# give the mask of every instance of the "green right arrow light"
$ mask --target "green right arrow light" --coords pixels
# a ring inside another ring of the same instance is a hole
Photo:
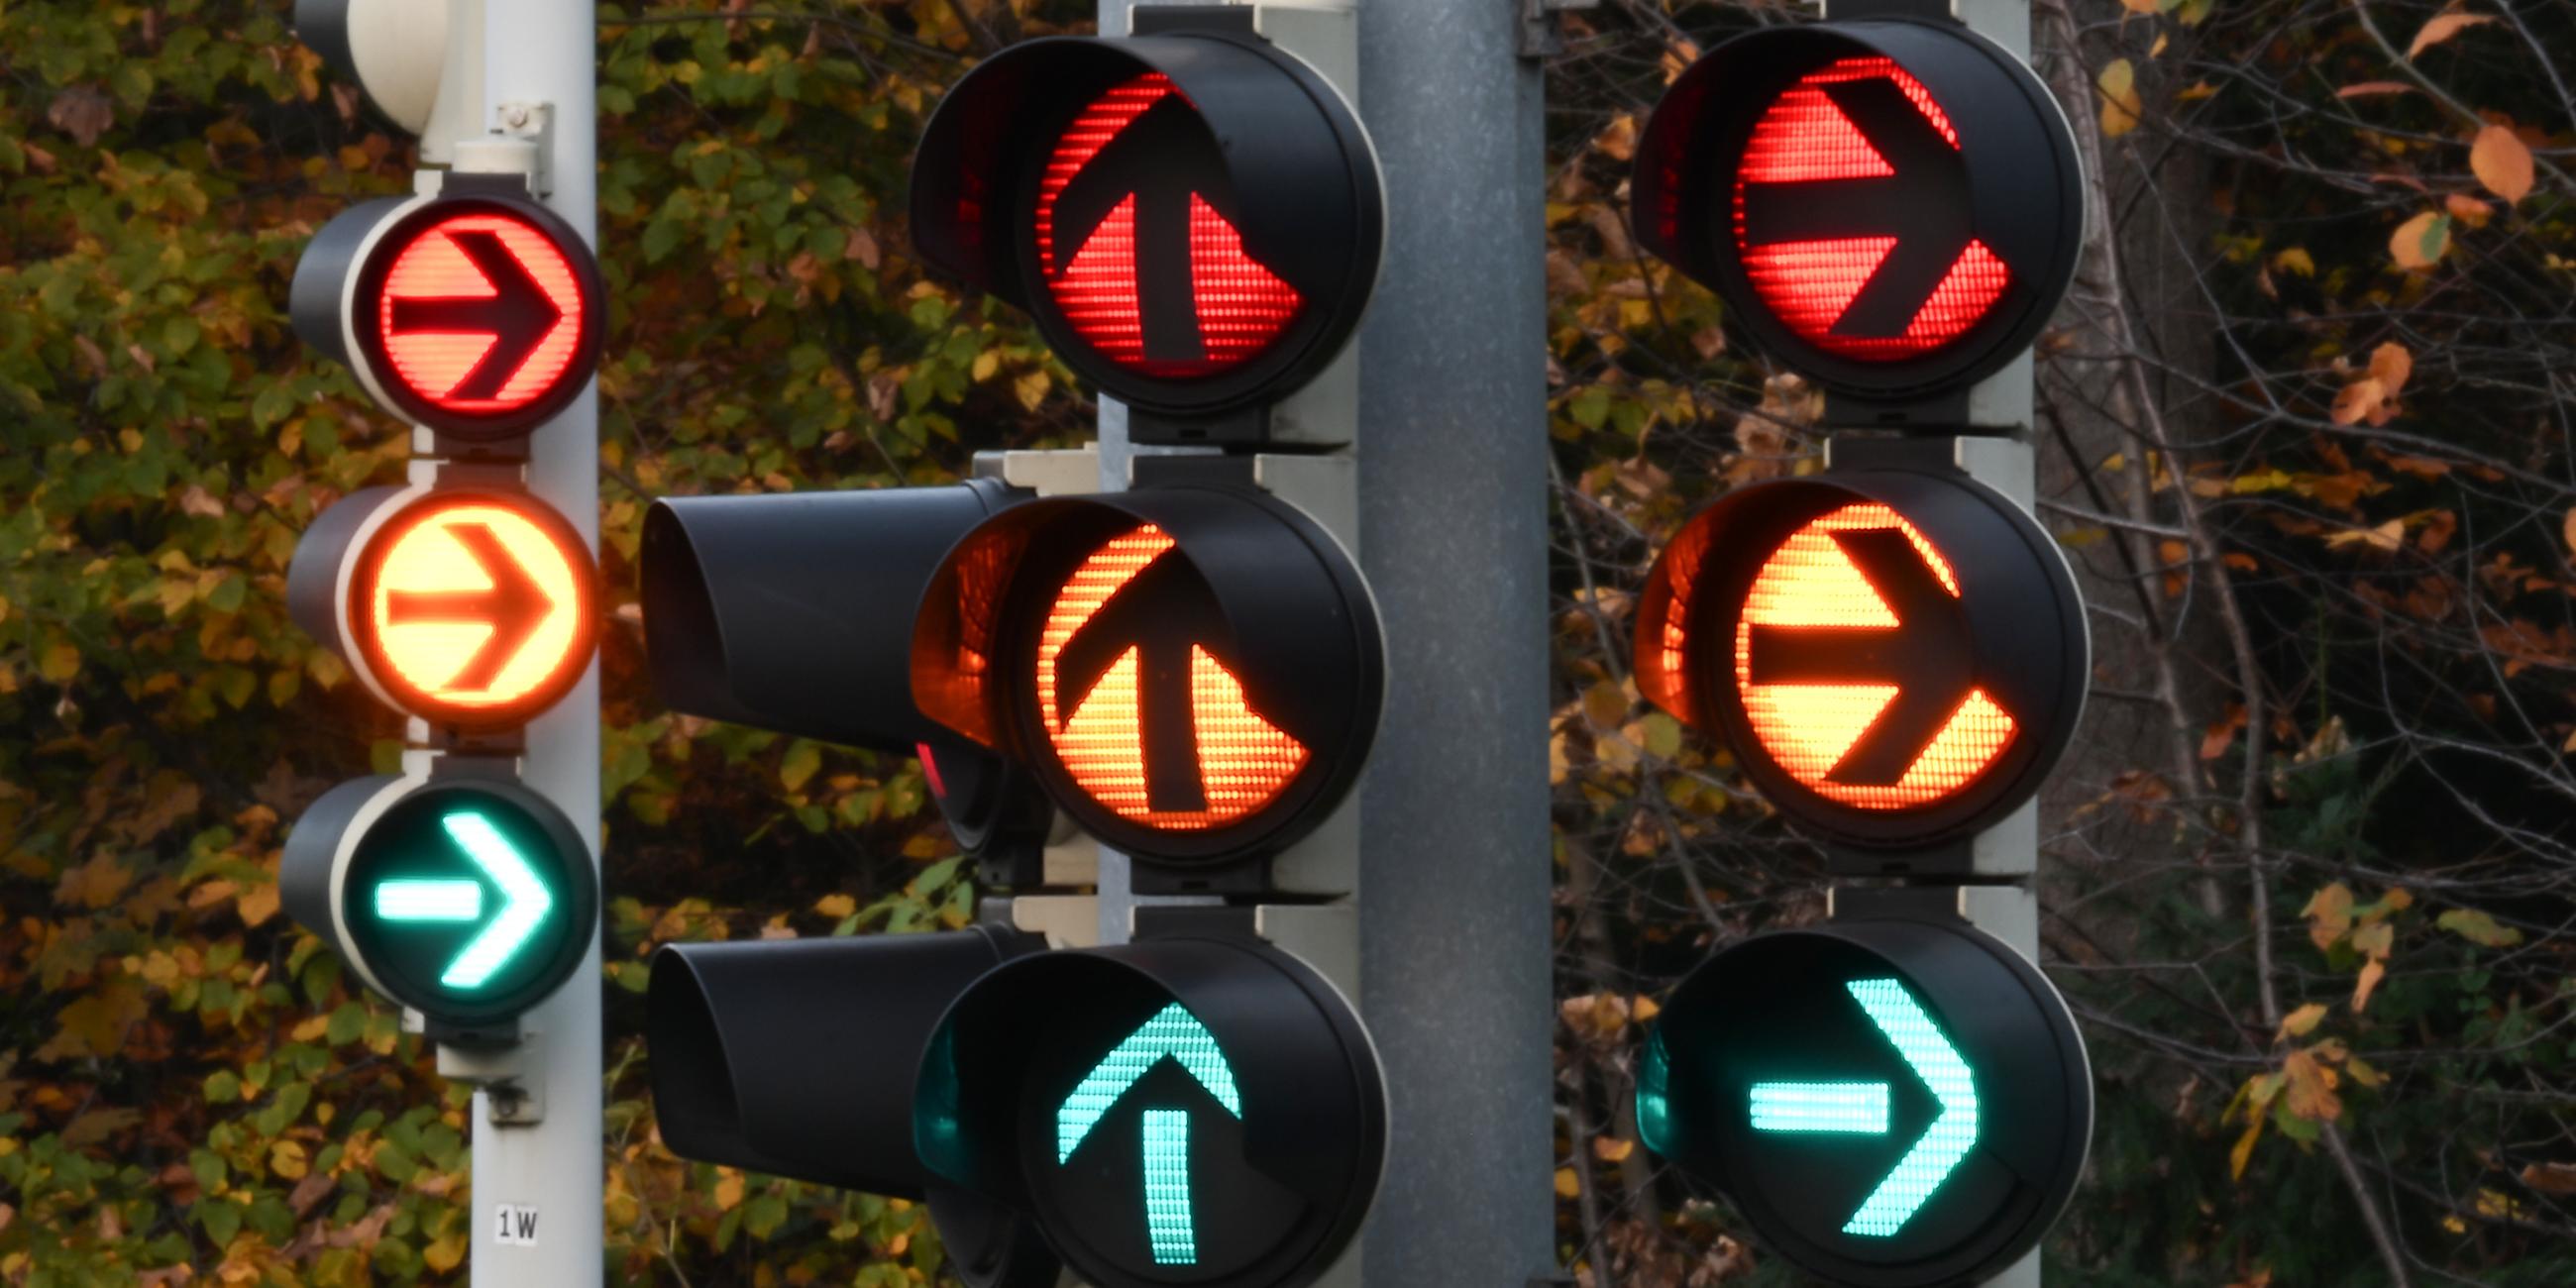
[[[1863,1237],[1893,1236],[1954,1172],[1978,1140],[1979,1104],[1970,1067],[1925,1011],[1895,978],[1850,981],[1846,989],[1941,1105],[1941,1113],[1845,1223],[1844,1234]],[[1765,1082],[1750,1088],[1752,1128],[1762,1132],[1884,1134],[1889,1130],[1890,1085],[1882,1082]]]

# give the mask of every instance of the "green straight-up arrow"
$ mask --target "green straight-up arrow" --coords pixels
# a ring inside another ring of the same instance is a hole
[[[1060,1104],[1057,1116],[1059,1164],[1065,1164],[1099,1121],[1146,1073],[1167,1058],[1177,1062],[1238,1120],[1243,1112],[1234,1074],[1212,1033],[1182,1005],[1173,1002],[1115,1047]],[[1196,1265],[1197,1259],[1189,1166],[1189,1111],[1154,1107],[1144,1112],[1142,1141],[1147,1225],[1152,1254],[1157,1265]]]

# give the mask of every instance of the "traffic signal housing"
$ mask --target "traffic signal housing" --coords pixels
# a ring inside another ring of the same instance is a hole
[[[980,63],[951,89],[927,124],[913,170],[910,212],[914,240],[932,266],[1029,312],[1049,344],[1071,368],[1135,410],[1130,437],[1137,442],[1260,443],[1274,436],[1269,405],[1319,376],[1342,354],[1374,288],[1384,245],[1384,201],[1374,152],[1351,106],[1313,67],[1253,32],[1249,14],[1192,9],[1194,28],[1119,38],[1050,38],[1019,43]],[[1275,426],[1304,443],[1347,439],[1347,425]]]
[[[1805,929],[1758,935],[1719,952],[1683,981],[1657,1016],[1637,1081],[1639,1133],[1655,1152],[1724,1192],[1767,1245],[1808,1273],[1857,1288],[1919,1288],[1976,1282],[2023,1257],[2064,1210],[2084,1167],[2094,1111],[2088,1060],[2067,1005],[2041,972],[2011,947],[1964,921],[1938,891],[1839,891],[1833,918]]]
[[[1657,560],[1640,601],[1634,662],[1641,692],[1679,720],[1721,736],[1762,794],[1800,827],[1851,853],[1859,870],[1966,871],[1965,840],[2028,800],[2057,761],[2079,720],[2089,676],[2089,631],[2071,572],[2052,538],[2018,505],[1952,466],[1848,469],[1737,488],[1693,517]]]
[[[367,777],[337,784],[310,807],[286,839],[279,874],[281,904],[298,923],[330,944],[372,990],[424,1016],[432,1038],[460,1046],[503,1046],[518,1040],[517,1017],[554,994],[575,972],[599,930],[597,877],[588,846],[563,812],[486,762],[451,758],[434,774]]]
[[[1967,387],[2002,368],[2031,344],[2071,282],[2084,234],[2084,197],[2073,134],[2052,94],[2024,62],[1956,21],[1889,18],[1764,28],[1724,42],[1699,59],[1669,89],[1641,133],[1631,185],[1635,229],[1641,245],[1716,291],[1757,346],[1847,398],[1849,423],[1958,427]]]
[[[923,714],[959,736],[1027,766],[1050,797],[1086,831],[1139,861],[1138,889],[1253,894],[1270,887],[1269,859],[1315,829],[1342,803],[1366,759],[1384,704],[1384,642],[1366,583],[1340,544],[1299,510],[1249,486],[1189,483],[1090,496],[1041,498],[999,513],[963,537],[944,559],[920,600],[910,656],[911,696]]]
[[[996,480],[976,479],[950,486],[662,499],[648,510],[643,528],[641,594],[649,668],[658,694],[669,709],[837,744],[920,756],[935,800],[966,851],[1002,864],[1042,847],[1054,816],[1023,770],[921,713],[908,689],[914,631],[912,612],[948,551],[978,524],[1025,498]]]
[[[925,1166],[948,1183],[1036,1221],[1073,1273],[1105,1288],[1183,1283],[1220,1288],[1292,1288],[1313,1282],[1346,1252],[1373,1200],[1386,1154],[1386,1095],[1373,1045],[1347,1000],[1301,960],[1246,933],[1200,928],[1144,936],[1131,944],[1046,954],[1006,963],[968,989],[939,1023],[926,1050],[913,1100],[916,1148]]]
[[[496,448],[511,454],[525,435],[562,411],[586,388],[596,367],[604,324],[604,289],[594,254],[577,231],[530,195],[521,176],[451,172],[425,178],[425,190],[409,198],[362,201],[317,231],[298,263],[290,292],[290,316],[298,334],[317,349],[346,363],[368,393],[387,409],[454,442],[462,456]]]

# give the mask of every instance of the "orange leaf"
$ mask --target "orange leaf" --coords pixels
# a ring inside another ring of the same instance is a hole
[[[2412,365],[2411,355],[2405,347],[2394,342],[2381,343],[2373,352],[2369,364],[2369,376],[2380,384],[2386,398],[2393,401],[2402,390],[2411,375]]]
[[[2572,508],[2562,522],[2562,537],[2571,550],[2571,558],[2576,558],[2576,508]]]
[[[2450,12],[2438,15],[2427,22],[2420,30],[2410,45],[2407,55],[2410,61],[2418,57],[2425,49],[2450,39],[2469,27],[2495,22],[2492,16]]]
[[[2370,81],[2357,83],[2339,88],[2336,92],[2339,99],[2413,92],[2414,87],[2405,83],[2392,81]]]
[[[2282,1020],[2276,1040],[2292,1037],[2301,1037],[2314,1030],[2326,1014],[2328,1008],[2320,1003],[2308,1003],[2296,1009]]]
[[[2471,169],[2486,188],[2510,204],[2518,202],[2531,191],[2534,181],[2534,164],[2531,150],[2509,126],[2490,124],[2481,129],[2473,143],[2470,158]]]
[[[2366,1007],[2371,996],[2384,977],[2386,970],[2385,961],[2378,959],[2371,959],[2365,963],[2359,974],[2350,1004],[2353,1013],[2360,1014]]]
[[[2463,225],[2472,229],[2484,228],[2495,211],[2489,203],[2463,193],[2451,193],[2444,198],[2445,210]]]
[[[2409,219],[2393,233],[2389,243],[2391,255],[2399,267],[2412,271],[2426,270],[2433,266],[2447,250],[2449,238],[2449,218],[2431,211],[2424,211]]]
[[[2330,418],[2335,425],[2350,426],[2362,421],[2385,400],[2386,392],[2380,381],[2374,378],[2365,377],[2346,386],[2337,396],[2330,412]]]

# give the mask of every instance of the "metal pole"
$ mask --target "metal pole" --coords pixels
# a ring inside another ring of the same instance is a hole
[[[534,1047],[526,1079],[538,1084],[544,1116],[535,1124],[496,1126],[485,1093],[476,1094],[471,1134],[474,1219],[469,1277],[475,1288],[577,1288],[604,1283],[604,1154],[602,1004],[599,948],[595,934],[583,966],[557,995],[526,1016]],[[485,126],[526,124],[506,115],[517,106],[542,106],[551,111],[551,130],[539,139],[551,188],[545,203],[596,244],[596,11],[588,0],[517,0],[493,8],[480,28],[484,102],[472,118]],[[596,661],[564,702],[528,727],[522,777],[575,822],[596,861],[601,839],[599,695]],[[598,540],[598,420],[595,383],[572,407],[532,436],[529,481],[534,494],[563,514],[595,552]],[[519,1228],[505,1241],[500,1225],[506,1204]]]
[[[1539,64],[1521,57],[1522,6],[1491,0],[1408,0],[1359,6],[1363,114],[1381,158],[1389,210],[1385,271],[1361,337],[1360,552],[1386,631],[1391,663],[1386,714],[1362,791],[1361,999],[1393,1099],[1387,1175],[1363,1249],[1370,1284],[1513,1288],[1553,1271],[1550,879],[1547,764],[1547,516],[1542,94]]]

